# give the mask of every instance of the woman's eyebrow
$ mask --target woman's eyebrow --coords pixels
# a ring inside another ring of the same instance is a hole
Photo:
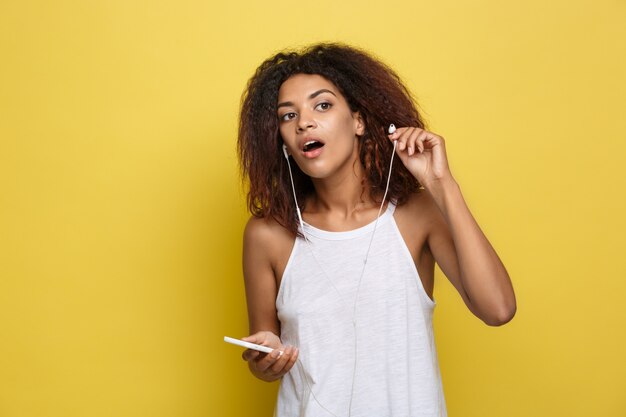
[[[333,92],[327,89],[321,89],[313,93],[309,96],[309,99],[312,99],[325,92],[327,92],[335,96],[336,96]]]
[[[329,93],[335,96],[336,98],[336,94],[331,91],[327,89],[321,89],[309,95],[309,99],[312,99],[323,93]],[[288,102],[283,102],[278,104],[277,107],[278,108],[282,107],[293,106],[293,102],[287,101]]]

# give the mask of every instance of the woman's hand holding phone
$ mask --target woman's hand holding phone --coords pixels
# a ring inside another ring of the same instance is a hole
[[[265,381],[270,382],[280,379],[284,375],[293,367],[298,357],[299,350],[292,346],[283,346],[279,337],[270,331],[261,331],[241,339],[244,341],[270,347],[275,350],[270,353],[263,353],[256,350],[247,349],[242,353],[242,358],[248,362],[251,372],[258,378]]]

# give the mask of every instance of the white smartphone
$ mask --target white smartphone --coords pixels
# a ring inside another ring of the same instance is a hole
[[[266,353],[271,353],[274,349],[264,346],[248,342],[242,340],[224,336],[224,341],[233,344],[241,346],[246,348],[255,350]]]

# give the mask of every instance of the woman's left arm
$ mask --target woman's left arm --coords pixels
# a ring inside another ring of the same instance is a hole
[[[459,186],[449,170],[443,137],[419,128],[399,128],[389,139],[398,140],[397,153],[403,163],[429,193],[443,218],[442,222],[436,222],[428,237],[428,245],[435,259],[444,273],[453,283],[462,295],[471,311],[487,324],[495,326],[504,324],[512,319],[516,311],[516,302],[513,287],[506,269],[488,240],[473,217],[463,197]]]

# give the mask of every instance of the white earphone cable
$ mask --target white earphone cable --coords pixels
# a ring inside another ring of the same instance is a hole
[[[352,322],[354,331],[354,363],[351,387],[351,392],[348,412],[348,416],[351,417],[352,403],[354,393],[356,369],[357,365],[357,340],[356,315],[358,302],[359,292],[364,274],[373,240],[389,188],[394,156],[396,151],[397,141],[393,141],[393,148],[388,175],[385,191],[381,202],[369,243],[364,260],[363,267],[359,278],[353,308]],[[296,207],[296,211],[303,236],[308,248],[316,263],[334,289],[343,298],[342,294],[338,291],[333,282],[325,272],[312,249],[312,244],[306,235],[303,221],[296,195],[292,172],[286,145],[283,145],[283,152],[287,161],[292,190]],[[312,389],[300,358],[297,359],[302,376],[306,383],[309,391],[318,405],[334,417],[338,417],[336,414],[329,410],[320,403]],[[393,124],[389,128],[390,135],[396,130]],[[305,398],[303,394],[301,398]],[[306,409],[305,405],[302,409]]]

